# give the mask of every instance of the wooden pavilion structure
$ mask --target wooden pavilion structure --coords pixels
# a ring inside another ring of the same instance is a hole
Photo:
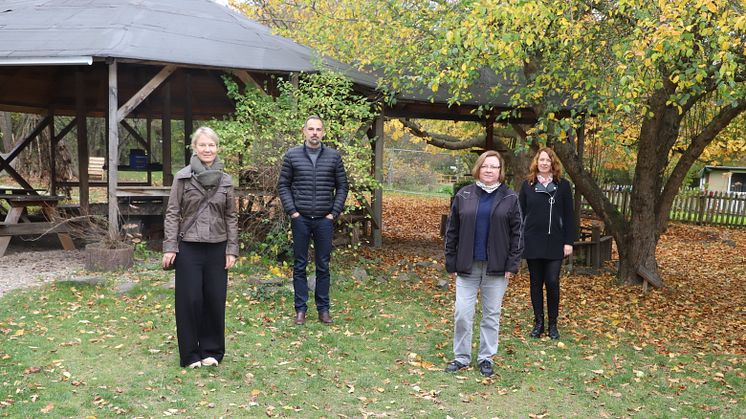
[[[89,186],[108,186],[108,212],[110,229],[117,231],[118,209],[117,198],[122,189],[118,180],[119,144],[120,128],[131,134],[149,151],[153,145],[149,134],[144,139],[127,120],[133,118],[163,120],[162,147],[164,185],[170,185],[173,162],[171,156],[171,120],[184,120],[183,142],[187,145],[194,121],[225,116],[233,112],[234,106],[227,96],[222,77],[227,75],[247,84],[256,84],[272,95],[277,77],[288,79],[300,73],[319,71],[319,65],[342,72],[351,78],[358,93],[371,98],[379,97],[377,77],[360,72],[342,63],[320,56],[311,49],[274,34],[268,29],[225,7],[208,0],[11,0],[5,2],[0,17],[0,111],[34,113],[43,116],[39,125],[5,157],[0,157],[0,171],[6,171],[24,189],[37,193],[9,164],[42,130],[48,130],[53,149],[66,136],[75,130],[80,167],[89,161],[86,117],[106,117],[108,150],[106,183],[89,179],[87,170],[79,170],[79,181],[67,184],[78,188],[81,207],[86,208],[89,202]],[[384,107],[369,134],[375,137],[373,170],[377,179],[382,181],[383,121],[388,117],[481,121],[487,128],[488,149],[491,145],[493,124],[502,111],[509,110],[508,99],[490,93],[498,79],[486,73],[483,78],[484,86],[477,86],[472,100],[452,106],[443,94],[433,98],[427,92],[407,92],[396,95],[395,105]],[[372,192],[373,245],[381,246],[381,189]],[[525,110],[505,122],[532,123],[536,118]],[[55,131],[54,116],[74,117],[62,130]],[[476,114],[476,109],[487,106],[494,110],[485,115]],[[54,194],[60,184],[53,175],[50,193]],[[50,171],[55,174],[55,156],[52,152]]]

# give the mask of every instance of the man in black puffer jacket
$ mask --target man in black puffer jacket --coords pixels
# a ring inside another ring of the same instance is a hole
[[[348,184],[345,170],[339,152],[323,145],[321,141],[324,135],[323,121],[318,116],[311,116],[306,121],[303,127],[304,144],[290,149],[284,156],[278,183],[278,193],[285,211],[290,215],[292,228],[294,257],[293,282],[295,293],[294,301],[296,313],[295,324],[300,325],[304,324],[307,310],[308,290],[306,269],[310,240],[313,239],[315,252],[316,276],[315,301],[320,322],[331,325],[329,289],[330,285],[329,263],[332,247],[334,219],[342,213],[348,190]]]

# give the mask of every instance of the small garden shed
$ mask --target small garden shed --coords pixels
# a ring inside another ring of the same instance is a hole
[[[746,193],[746,167],[730,166],[705,166],[699,173],[700,184],[700,189],[717,192],[739,192]]]

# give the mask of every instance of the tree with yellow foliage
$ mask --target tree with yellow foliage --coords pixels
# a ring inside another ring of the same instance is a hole
[[[576,187],[603,218],[616,241],[620,259],[619,279],[624,282],[639,282],[643,276],[655,284],[662,284],[656,261],[656,246],[666,228],[673,200],[692,165],[746,107],[746,7],[741,0],[576,0],[464,0],[460,1],[356,0],[258,0],[245,3],[248,14],[282,29],[283,33],[333,56],[366,68],[376,68],[384,74],[385,85],[395,90],[424,85],[436,92],[446,88],[454,103],[469,97],[469,88],[478,80],[481,70],[488,69],[510,82],[509,96],[515,109],[530,108],[541,120],[527,132],[529,139],[553,145]],[[632,133],[632,139],[624,144],[635,157],[630,220],[626,218],[608,201],[576,152],[576,139],[591,114],[605,126],[598,134],[610,143],[619,143],[619,137]],[[686,123],[699,108],[705,110],[699,125]],[[567,117],[560,112],[569,107],[575,110]]]

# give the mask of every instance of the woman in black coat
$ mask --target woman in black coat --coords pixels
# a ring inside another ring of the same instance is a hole
[[[549,336],[553,339],[559,339],[557,324],[560,292],[559,277],[563,258],[571,255],[573,250],[572,246],[576,235],[574,210],[570,183],[561,177],[562,173],[559,159],[551,148],[541,148],[532,160],[527,178],[520,187],[519,198],[524,218],[524,234],[525,246],[523,256],[527,261],[530,275],[530,292],[534,314],[534,327],[529,336],[539,338],[544,331],[544,303],[543,290],[545,286],[549,321]]]

